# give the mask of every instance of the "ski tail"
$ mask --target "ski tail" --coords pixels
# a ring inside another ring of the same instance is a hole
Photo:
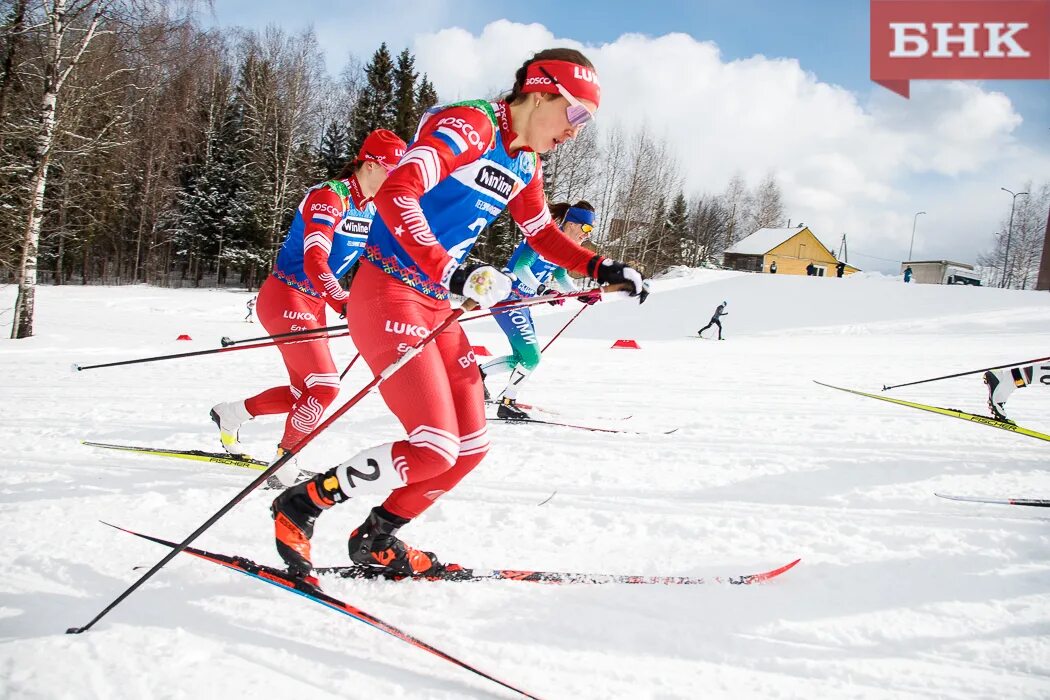
[[[530,424],[543,425],[566,428],[595,432],[618,434],[646,435],[663,434],[671,434],[677,431],[678,427],[658,433],[654,433],[577,424],[543,419],[531,418],[507,418],[494,417],[486,419],[490,422],[500,422],[514,424]]]
[[[941,407],[884,396],[836,386],[813,380],[817,384],[829,388],[861,396],[920,410],[976,423],[1045,441],[1050,441],[1050,434],[1043,433],[1008,422],[955,409]]]
[[[406,576],[393,574],[355,565],[315,568],[314,572],[319,575],[337,575],[344,578],[363,579],[463,582],[494,581],[513,581],[559,585],[593,585],[616,584],[657,585],[690,585],[713,584],[748,585],[766,582],[790,570],[799,563],[800,558],[780,567],[761,573],[727,577],[659,576],[579,573],[506,569],[488,570],[461,568],[449,568],[438,573],[424,576]]]
[[[269,463],[247,457],[236,457],[224,452],[210,452],[198,450],[179,450],[130,445],[122,445],[89,441],[80,441],[84,446],[156,456],[224,464],[230,466],[235,466],[263,472],[269,465]]]
[[[942,498],[951,500],[989,504],[1012,505],[1036,507],[1050,507],[1050,499],[1007,498],[992,498],[969,496],[950,495],[950,494],[935,493],[935,496]]]
[[[309,583],[292,577],[285,571],[276,568],[258,564],[246,558],[213,553],[187,546],[183,551],[197,557],[226,567],[298,594],[315,602],[371,626],[415,647],[428,652],[453,664],[528,698],[540,700],[537,696],[499,679],[413,636],[373,615],[339,599],[331,596]],[[103,521],[106,525],[138,537],[172,548],[177,547],[176,543],[107,523]]]

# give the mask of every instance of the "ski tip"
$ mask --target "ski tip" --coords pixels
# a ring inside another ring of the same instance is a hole
[[[765,582],[786,572],[793,568],[800,563],[801,558],[797,558],[797,559],[785,565],[773,570],[758,574],[752,575],[747,581],[749,584]]]
[[[225,336],[221,338],[220,342],[223,347],[227,347],[233,344],[233,342],[231,338]]]

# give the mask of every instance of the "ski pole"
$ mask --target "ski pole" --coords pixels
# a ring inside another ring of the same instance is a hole
[[[548,342],[541,350],[541,354],[545,352],[550,346],[578,317],[584,311],[590,306],[585,304],[571,318]]]
[[[883,386],[881,391],[886,391],[891,389],[958,377],[1000,369],[1022,366],[1050,360],[1050,357],[1044,357],[1025,361],[1006,364],[947,375],[904,383],[895,385]]]
[[[357,360],[361,355],[359,352],[342,371],[342,374],[338,376],[341,383],[343,377],[344,377],[349,373],[351,368]],[[504,301],[498,304],[494,304],[488,308],[491,309],[507,309],[507,307],[515,307],[520,305],[516,303],[508,304]],[[485,313],[475,316],[471,316],[463,319],[459,322],[464,323],[480,318],[484,318],[487,316],[491,316],[493,312],[487,311]],[[531,299],[530,302],[522,305],[531,305]],[[577,316],[581,315],[578,312],[576,315]],[[563,332],[566,328],[562,328]],[[586,309],[587,305],[583,307]],[[556,338],[557,336],[553,336]]]
[[[227,347],[205,350],[157,356],[121,361],[91,365],[80,365],[74,362],[72,366],[74,371],[82,371],[92,369],[118,366],[167,360],[252,349],[276,346],[283,343],[302,342],[346,336],[350,332],[346,332],[329,335],[322,335],[296,340],[280,340],[271,342],[248,345]]]
[[[156,573],[224,515],[288,462],[315,438],[375,388],[419,354],[426,346],[452,324],[466,311],[473,308],[474,302],[468,300],[462,307],[453,311],[425,337],[420,339],[394,362],[378,374],[356,394],[279,458],[249,484],[174,548],[156,564],[108,605],[84,626],[67,628],[66,634],[79,634],[85,632]]]
[[[537,304],[542,302],[549,303],[551,296],[547,299],[541,299],[537,297],[532,299],[509,302],[502,302],[491,307],[483,313],[468,317],[461,320],[461,323],[490,316],[494,313],[490,309],[502,310]],[[352,359],[344,370],[340,375],[340,382],[345,377],[360,357],[360,352]],[[567,294],[552,298],[566,298],[576,296],[580,296],[587,293],[596,293],[595,290],[588,290],[588,292]],[[573,318],[573,320],[588,306],[584,305],[580,310]],[[548,347],[557,337],[557,335],[548,343]],[[557,334],[560,335],[561,331]]]
[[[227,347],[240,344],[271,340],[302,335],[307,335],[313,333],[338,331],[346,328],[345,324],[333,326],[296,331],[247,339],[233,340],[226,336],[222,337],[220,342],[223,347]]]
[[[359,357],[360,357],[360,353],[357,353],[352,359],[349,363],[345,369],[341,374],[339,378],[340,382],[344,378],[356,362]]]

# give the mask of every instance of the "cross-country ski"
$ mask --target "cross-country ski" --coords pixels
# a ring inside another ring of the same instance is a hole
[[[970,496],[953,495],[940,493],[935,493],[938,497],[950,500],[989,504],[1010,505],[1036,507],[1050,507],[1050,499],[1014,498],[997,498]]]
[[[0,700],[194,698],[427,700],[783,698],[1050,699],[1050,258],[1050,141],[1045,112],[1047,0],[832,3],[447,3],[162,2],[158,0],[11,0],[0,11],[0,527]]]
[[[593,585],[612,584],[635,585],[692,585],[715,584],[748,585],[766,582],[786,572],[799,563],[800,558],[781,566],[761,573],[732,576],[667,576],[604,574],[500,569],[488,570],[459,567],[447,568],[428,575],[401,575],[379,571],[363,566],[323,567],[315,568],[313,572],[319,575],[334,574],[342,578],[371,580],[384,579],[393,581],[470,582],[493,581],[511,581],[563,585]]]

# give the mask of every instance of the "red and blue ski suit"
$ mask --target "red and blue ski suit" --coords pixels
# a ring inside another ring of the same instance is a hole
[[[356,177],[345,180],[332,180],[311,188],[300,203],[286,238],[280,250],[272,273],[263,284],[258,295],[257,316],[270,335],[324,327],[326,323],[326,304],[341,315],[349,297],[338,281],[361,255],[376,208],[364,197]],[[288,413],[280,446],[290,450],[320,423],[324,410],[338,397],[339,376],[326,339],[278,344],[289,375],[289,384],[271,388],[245,401],[245,407],[251,416]]]
[[[434,108],[424,115],[413,141],[374,199],[378,214],[372,223],[361,268],[355,277],[347,311],[351,338],[374,373],[380,372],[449,315],[448,284],[454,269],[466,258],[479,235],[506,207],[532,247],[550,260],[582,274],[593,275],[601,258],[567,238],[553,221],[544,196],[540,161],[535,153],[524,149],[511,154],[506,148],[515,138],[507,104],[472,101]],[[406,485],[393,491],[383,505],[389,512],[404,518],[414,518],[455,485],[483,459],[489,447],[481,381],[470,344],[459,324],[453,324],[412,360],[380,386],[382,396],[409,435],[392,446],[392,461],[404,475]]]

